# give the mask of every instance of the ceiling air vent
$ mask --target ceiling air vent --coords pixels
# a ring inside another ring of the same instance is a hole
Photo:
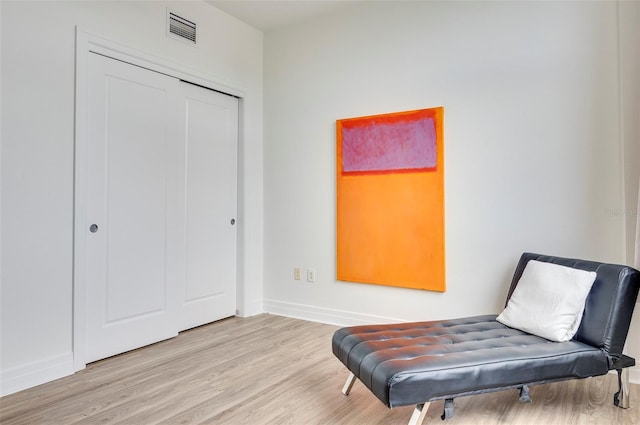
[[[169,34],[173,34],[173,35],[189,41],[194,44],[196,43],[196,23],[192,21],[179,16],[172,12],[168,12],[168,26]]]

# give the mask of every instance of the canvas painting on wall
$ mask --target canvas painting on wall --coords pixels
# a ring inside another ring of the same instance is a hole
[[[337,280],[438,291],[445,291],[444,186],[443,107],[337,120],[336,125],[337,141]]]

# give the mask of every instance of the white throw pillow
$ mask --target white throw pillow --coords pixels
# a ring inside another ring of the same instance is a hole
[[[510,327],[554,341],[568,341],[575,335],[581,322],[586,299],[595,280],[597,273],[530,259],[505,309],[497,318],[498,321]]]

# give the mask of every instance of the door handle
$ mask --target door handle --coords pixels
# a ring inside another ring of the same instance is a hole
[[[98,230],[98,225],[96,224],[92,224],[89,229],[91,233],[96,233]]]

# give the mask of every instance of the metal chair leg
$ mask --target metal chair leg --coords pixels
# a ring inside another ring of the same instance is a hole
[[[354,374],[352,373],[351,372],[345,383],[343,387],[342,392],[345,396],[348,396],[355,382],[356,378]]]
[[[629,399],[629,371],[627,367],[622,369],[617,369],[618,377],[619,391],[614,394],[614,405],[621,408],[626,409],[630,408]]]
[[[421,404],[418,404],[414,410],[409,422],[408,425],[421,425],[426,415],[428,408],[430,404],[429,402]]]
[[[443,415],[442,413],[441,418],[443,421],[452,418],[454,414],[454,399],[452,398],[450,399],[445,399],[444,406]]]
[[[525,403],[531,403],[532,401],[530,396],[529,389],[527,385],[523,385],[520,389],[519,396],[519,401]]]

